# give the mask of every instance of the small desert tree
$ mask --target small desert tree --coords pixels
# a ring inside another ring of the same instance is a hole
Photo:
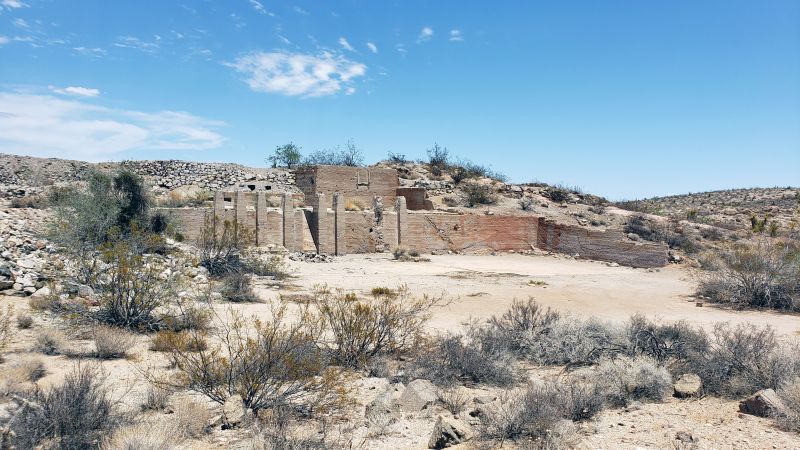
[[[302,156],[300,152],[301,148],[293,143],[292,142],[279,146],[278,146],[272,155],[266,159],[272,164],[272,167],[285,167],[291,169],[300,163]]]

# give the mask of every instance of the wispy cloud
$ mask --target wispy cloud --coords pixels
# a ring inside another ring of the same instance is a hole
[[[378,49],[376,45],[375,44],[371,42],[367,42],[366,45],[372,53],[378,53]]]
[[[0,45],[2,45],[6,44],[11,41],[10,40],[8,37],[4,36],[0,36]]]
[[[77,86],[67,86],[69,87],[61,88],[51,87],[51,90],[56,93],[64,95],[68,95],[86,97],[95,97],[99,95],[100,91],[94,88],[89,88]]]
[[[258,13],[270,16],[274,18],[275,14],[265,8],[262,3],[256,0],[248,0],[251,5]]]
[[[421,43],[429,41],[433,36],[434,32],[432,28],[427,26],[422,28],[419,34],[417,39],[417,43]]]
[[[87,56],[94,57],[98,58],[106,55],[107,51],[101,48],[89,48],[81,46],[82,47],[74,47],[72,50],[82,55]]]
[[[133,49],[141,51],[148,53],[154,53],[158,50],[159,46],[158,42],[148,42],[136,37],[130,36],[122,36],[117,38],[117,41],[113,45],[116,47]]]
[[[282,52],[254,52],[242,56],[227,65],[246,75],[245,80],[253,91],[276,93],[291,96],[317,97],[335,94],[343,89],[356,91],[352,85],[355,78],[362,76],[366,73],[366,65],[351,61],[343,57],[326,52],[316,55]]]
[[[395,47],[397,51],[403,55],[407,54],[407,50],[404,44],[397,44]]]
[[[21,18],[17,18],[12,21],[13,25],[18,28],[25,29],[29,28],[29,26],[28,22]]]
[[[464,41],[463,36],[461,31],[457,29],[451,29],[450,34],[449,41],[458,42]]]
[[[354,49],[347,40],[346,38],[342,37],[340,37],[338,41],[341,47],[349,51],[355,51]]]
[[[278,38],[283,44],[288,45],[292,45],[292,43],[289,39],[282,35],[278,34],[277,36]]]
[[[30,6],[29,5],[19,0],[1,0],[0,5],[1,5],[9,9],[16,9],[26,7]]]
[[[185,112],[163,111],[152,113],[102,107],[76,100],[67,100],[48,95],[40,95],[11,92],[0,92],[0,146],[6,150],[14,153],[44,156],[70,157],[95,161],[121,152],[137,150],[200,150],[218,148],[225,140],[217,131],[225,123],[203,119]]]
[[[298,6],[294,6],[293,9],[295,12],[301,15],[310,15],[310,13],[304,9]]]

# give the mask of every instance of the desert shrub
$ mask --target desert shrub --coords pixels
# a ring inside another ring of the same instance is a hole
[[[207,350],[208,346],[207,342],[203,334],[198,332],[192,333],[185,331],[162,330],[153,335],[149,350],[159,352],[170,352],[174,351],[187,352],[193,352]]]
[[[484,346],[498,351],[507,350],[519,356],[525,356],[531,343],[541,339],[543,335],[550,333],[553,325],[561,318],[560,314],[548,308],[544,308],[532,299],[525,302],[514,300],[509,309],[500,316],[494,316],[487,320],[486,330],[478,330],[472,335],[477,335]]]
[[[444,196],[442,199],[442,203],[446,206],[450,207],[454,207],[458,206],[458,199],[453,196]]]
[[[680,228],[674,223],[660,224],[650,221],[643,216],[640,215],[629,218],[623,230],[626,233],[637,235],[643,239],[649,241],[666,243],[671,249],[680,249],[690,253],[694,253],[700,250],[699,245],[687,236],[685,236]]]
[[[16,361],[11,364],[7,364],[0,368],[0,395],[5,395],[26,390],[21,388],[21,384],[26,383],[35,382],[41,378],[46,374],[46,368],[42,360],[38,358],[27,358]]]
[[[10,342],[12,334],[11,322],[13,315],[13,308],[10,304],[4,308],[0,308],[0,363],[3,359],[3,355]]]
[[[657,241],[658,237],[657,232],[652,229],[648,221],[643,216],[637,215],[629,218],[624,228],[624,233],[632,233],[648,241]]]
[[[145,411],[149,410],[152,411],[162,411],[168,407],[170,397],[174,392],[166,386],[159,384],[151,384],[147,390],[144,403],[142,404],[141,409]]]
[[[46,329],[38,333],[34,341],[33,347],[33,351],[47,355],[57,355],[62,353],[66,347],[66,339],[63,333],[54,329]]]
[[[162,324],[161,329],[177,332],[188,330],[194,330],[203,331],[210,328],[213,314],[210,304],[210,298],[201,299],[204,301],[195,301],[196,297],[190,296],[184,297],[178,296],[169,306],[171,307],[159,316]],[[208,295],[210,297],[210,291],[200,293],[204,296]]]
[[[493,189],[490,185],[475,183],[465,183],[461,188],[461,198],[465,206],[470,207],[474,207],[480,205],[488,205],[496,203],[497,199]]]
[[[106,326],[97,326],[92,332],[92,336],[95,346],[95,351],[94,356],[101,359],[125,358],[136,342],[136,337],[132,334],[126,331]]]
[[[12,442],[18,449],[32,449],[46,443],[49,448],[74,449],[83,449],[97,447],[103,437],[111,433],[122,422],[122,416],[116,410],[107,390],[103,385],[97,370],[87,366],[79,366],[72,372],[67,374],[62,384],[56,386],[47,391],[36,391],[28,397],[8,426],[15,433]]]
[[[535,204],[535,201],[532,197],[524,196],[519,201],[520,208],[524,211],[528,211],[532,210]]]
[[[290,169],[297,165],[301,162],[302,156],[300,152],[301,148],[291,142],[281,146],[277,146],[273,154],[267,158],[267,162],[271,162],[273,168],[278,167],[285,167]]]
[[[404,164],[408,162],[408,159],[407,159],[405,154],[402,154],[391,152],[388,153],[388,158],[389,162],[397,164]]]
[[[449,389],[439,389],[437,392],[439,402],[449,411],[455,416],[457,416],[467,408],[472,401],[472,399],[469,392],[459,387]]]
[[[777,416],[778,423],[781,428],[788,431],[800,432],[800,376],[784,384],[777,392],[785,408]]]
[[[502,395],[501,400],[485,410],[485,414],[481,415],[478,436],[479,440],[513,440],[522,445],[530,444],[534,448],[568,448],[575,438],[574,426],[568,418],[572,412],[560,385],[553,383],[533,383],[523,389]]]
[[[364,162],[364,158],[363,151],[356,146],[352,139],[346,143],[344,150],[338,146],[332,149],[315,151],[308,155],[303,161],[303,165],[328,165],[349,166],[353,167],[362,166]]]
[[[171,450],[176,448],[178,432],[174,423],[170,421],[156,421],[154,422],[142,422],[132,426],[119,428],[110,438],[106,439],[101,448],[104,450]]]
[[[176,423],[176,431],[186,438],[197,439],[201,438],[206,434],[208,423],[211,418],[211,413],[206,405],[197,402],[183,397],[180,401],[175,402],[174,412]]]
[[[419,343],[422,336],[425,323],[429,317],[431,308],[443,301],[441,297],[430,297],[426,295],[415,299],[405,285],[397,289],[395,296],[380,296],[371,301],[349,298],[345,292],[339,290],[333,291],[324,287],[316,289],[314,293],[314,302],[325,325],[333,338],[332,356],[335,361],[347,367],[362,368],[372,359],[378,356],[400,354],[412,348]]]
[[[155,314],[156,310],[175,294],[174,290],[176,282],[173,275],[163,277],[164,268],[157,260],[143,256],[140,251],[127,240],[122,240],[106,246],[101,256],[108,267],[104,281],[100,285],[100,309],[96,314],[97,319],[102,323],[139,330],[155,330],[162,326],[161,319]]]
[[[609,404],[616,406],[624,406],[633,401],[639,401],[660,402],[673,392],[673,386],[672,379],[668,371],[654,360],[647,357],[630,358],[624,356],[603,361],[597,366],[593,375],[593,381],[600,388]]]
[[[32,327],[33,323],[33,319],[30,315],[24,314],[19,314],[21,315],[17,315],[16,321],[17,325],[18,328],[23,329],[28,329]]]
[[[567,202],[572,200],[573,191],[565,187],[556,185],[548,187],[543,193],[543,195],[553,202],[560,203]]]
[[[657,324],[649,320],[640,314],[636,314],[631,317],[626,326],[627,347],[626,352],[629,356],[644,355],[654,359],[660,363],[669,363],[671,372],[676,375],[690,370],[691,361],[695,361],[709,351],[710,343],[707,333],[703,329],[693,327],[685,321],[680,321],[662,324]]]
[[[790,242],[784,243],[760,239],[751,244],[739,242],[734,244],[729,248],[718,251],[715,264],[719,269],[710,273],[700,283],[699,293],[707,297],[712,301],[742,307],[770,308],[800,311],[800,257],[798,257],[796,244]]]
[[[12,199],[10,204],[11,208],[23,209],[26,208],[43,208],[47,206],[46,199],[39,195],[27,195],[20,197],[15,197]]]
[[[265,259],[256,254],[245,251],[243,257],[244,271],[259,276],[267,276],[272,277],[277,280],[282,280],[290,276],[289,269],[283,256],[278,254],[270,255]]]
[[[768,326],[760,327],[750,324],[741,324],[734,326],[727,323],[720,323],[715,326],[710,338],[710,346],[707,352],[693,360],[693,371],[699,375],[703,381],[703,387],[706,392],[733,397],[748,395],[765,388],[777,389],[785,382],[800,374],[800,348],[794,343],[783,344],[778,341],[772,328]]]
[[[398,294],[396,291],[390,288],[383,286],[379,286],[373,288],[370,293],[374,297],[381,297],[383,296],[394,297]]]
[[[225,275],[221,281],[219,291],[225,300],[236,303],[249,302],[255,302],[260,301],[251,286],[252,279],[251,275],[237,271],[233,271]]]
[[[479,342],[471,340],[459,335],[448,335],[434,339],[429,345],[419,348],[411,366],[411,371],[415,377],[428,379],[440,386],[451,386],[456,383],[482,383],[499,386],[509,386],[520,380],[520,373],[515,360],[511,354],[506,352],[491,351],[482,346]]]
[[[328,366],[328,359],[320,344],[321,324],[313,318],[307,308],[301,308],[292,322],[285,320],[286,304],[274,305],[269,321],[243,319],[239,314],[231,311],[229,320],[214,331],[215,343],[206,349],[194,352],[178,348],[172,350],[171,355],[179,372],[177,383],[181,386],[200,393],[222,405],[230,395],[239,394],[247,407],[255,412],[278,405],[289,405],[308,414],[341,406],[346,396],[342,383],[343,372]]]
[[[427,150],[429,169],[434,176],[439,176],[446,170],[449,165],[449,152],[447,148],[441,147],[435,143],[433,147]]]
[[[219,276],[231,272],[243,270],[242,252],[253,242],[252,231],[236,222],[214,218],[210,216],[206,216],[196,245],[199,249],[199,264],[206,268],[212,276]]]

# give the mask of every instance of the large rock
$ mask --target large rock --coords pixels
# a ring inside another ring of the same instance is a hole
[[[428,448],[433,449],[441,449],[462,443],[468,439],[469,435],[467,427],[459,421],[439,416],[435,425],[428,443]]]
[[[438,399],[437,389],[430,381],[422,379],[418,379],[409,383],[406,387],[403,393],[397,402],[399,406],[402,410],[411,412],[423,410],[434,404]]]
[[[393,400],[394,400],[390,391],[386,390],[380,394],[368,404],[366,405],[365,414],[366,419],[371,422],[377,421],[392,414],[393,406]]]
[[[702,381],[698,375],[690,373],[691,374],[684,374],[679,376],[673,385],[674,389],[674,396],[680,398],[684,398],[696,396],[698,395],[702,387]]]
[[[751,396],[741,401],[739,405],[739,412],[762,417],[772,417],[784,409],[784,405],[773,389],[766,389],[757,392]]]
[[[223,415],[222,419],[223,423],[223,428],[229,429],[230,428],[234,428],[243,422],[246,416],[247,411],[241,396],[235,393],[226,400],[223,406]]]

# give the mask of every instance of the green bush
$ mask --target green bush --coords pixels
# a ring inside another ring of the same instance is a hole
[[[465,183],[461,188],[461,195],[463,204],[468,207],[473,207],[481,205],[490,205],[496,203],[497,199],[493,189],[490,185],[475,183]]]

